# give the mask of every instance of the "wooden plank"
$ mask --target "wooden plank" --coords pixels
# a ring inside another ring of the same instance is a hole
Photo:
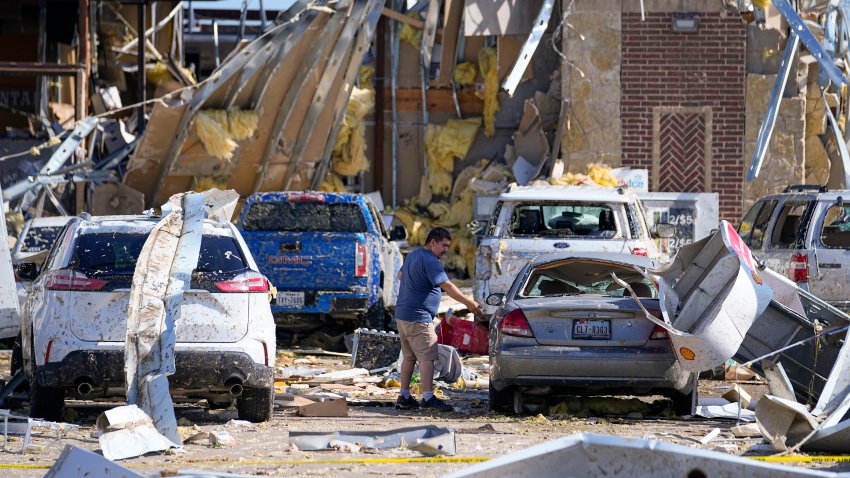
[[[427,111],[434,113],[455,113],[455,108],[452,96],[452,91],[448,89],[430,89],[427,93]],[[396,90],[397,109],[401,112],[417,112],[421,111],[421,91],[417,88],[404,88]],[[481,114],[483,111],[483,101],[474,94],[474,92],[466,90],[462,90],[458,92],[458,99],[463,113],[472,114]],[[390,104],[391,92],[390,88],[385,88],[384,93],[386,104]]]
[[[444,11],[444,36],[443,36],[439,74],[436,80],[436,84],[442,87],[450,84],[456,62],[457,52],[457,48],[463,14],[464,0],[445,0]]]

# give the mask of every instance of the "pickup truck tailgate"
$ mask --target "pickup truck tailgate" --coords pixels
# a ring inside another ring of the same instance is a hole
[[[318,290],[347,290],[352,284],[355,272],[355,257],[357,240],[363,240],[360,234],[321,232],[289,232],[283,233],[259,231],[246,232],[242,233],[253,254],[260,270],[279,291]]]

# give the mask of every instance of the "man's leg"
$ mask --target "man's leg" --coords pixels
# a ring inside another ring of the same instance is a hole
[[[433,393],[434,362],[430,360],[422,360],[419,365],[421,388],[423,394],[428,393]],[[413,369],[411,366],[411,372]]]
[[[416,364],[416,360],[415,356],[405,354],[400,369],[400,386],[403,395],[406,390],[409,394],[410,383]],[[420,376],[424,376],[422,365],[420,365]],[[433,365],[432,363],[430,368],[431,372],[431,376],[433,376]],[[424,389],[424,381],[423,383],[423,391]]]
[[[397,324],[402,351],[403,359],[400,369],[400,396],[396,404],[396,408],[405,409],[418,408],[419,404],[410,394],[410,383],[416,362],[416,356],[409,339],[408,330],[409,326],[407,322],[397,320]]]

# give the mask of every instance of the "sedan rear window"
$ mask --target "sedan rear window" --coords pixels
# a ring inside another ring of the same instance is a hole
[[[39,252],[45,250],[50,249],[58,236],[61,232],[64,226],[42,226],[40,227],[30,227],[24,239],[20,249],[21,252]]]
[[[107,275],[130,276],[134,275],[137,259],[148,235],[135,234],[93,233],[81,235],[77,240],[71,265],[74,269],[90,275]],[[235,239],[228,236],[203,236],[198,263],[195,272],[209,272],[225,274],[234,274],[245,270],[249,267]]]
[[[618,229],[613,208],[607,204],[582,202],[545,202],[518,204],[513,213],[510,232],[516,236],[545,236],[564,237],[613,238],[622,236]]]
[[[586,294],[613,297],[622,297],[631,295],[627,289],[614,281],[612,273],[628,284],[637,297],[653,298],[657,297],[657,292],[654,286],[632,267],[621,264],[597,261],[575,260],[568,260],[555,263],[544,264],[531,270],[525,283],[520,290],[518,296],[523,298],[542,297],[554,297],[570,295],[582,295]]]
[[[329,232],[362,233],[367,231],[364,215],[359,205],[350,203],[275,202],[254,203],[246,214],[242,227],[247,231],[300,232]]]

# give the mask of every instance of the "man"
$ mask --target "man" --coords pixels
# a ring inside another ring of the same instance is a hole
[[[437,226],[428,234],[425,245],[408,254],[399,273],[400,285],[395,314],[403,355],[400,373],[401,392],[396,404],[398,409],[429,408],[444,411],[452,411],[452,406],[433,395],[434,364],[437,359],[437,339],[433,319],[437,312],[441,299],[442,291],[463,304],[477,316],[481,315],[480,307],[473,299],[466,296],[449,280],[440,260],[446,253],[451,243],[451,236],[448,230]],[[419,365],[420,381],[423,394],[421,405],[409,392],[410,381],[418,359]]]

